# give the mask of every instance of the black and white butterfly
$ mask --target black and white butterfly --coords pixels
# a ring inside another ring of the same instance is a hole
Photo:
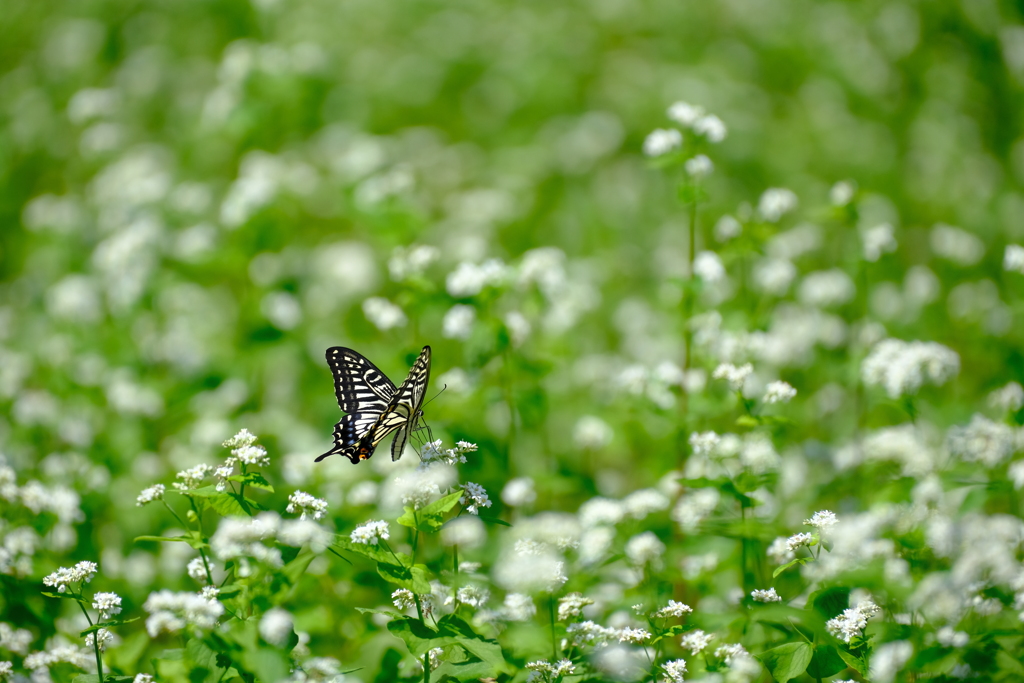
[[[336,396],[341,410],[347,413],[334,427],[334,448],[315,459],[319,461],[333,454],[339,454],[349,458],[354,465],[372,456],[377,446],[388,436],[395,433],[391,448],[392,460],[398,460],[423,414],[422,406],[429,379],[431,354],[430,346],[424,346],[406,378],[397,389],[392,381],[369,360],[354,350],[343,347],[331,347],[326,352],[326,359],[333,373]]]

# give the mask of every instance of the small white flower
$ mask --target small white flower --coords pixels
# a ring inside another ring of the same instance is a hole
[[[532,479],[528,477],[517,477],[507,482],[501,493],[501,499],[505,504],[513,507],[517,507],[530,504],[536,499],[536,493],[534,489],[534,483]]]
[[[835,206],[845,206],[852,200],[856,191],[856,184],[851,181],[840,181],[833,185],[830,190],[829,197],[831,203]]]
[[[596,450],[602,448],[610,443],[614,435],[612,428],[601,418],[591,415],[584,415],[576,423],[573,434],[574,442],[579,449]]]
[[[44,585],[55,587],[61,593],[66,593],[69,585],[74,583],[89,582],[98,571],[97,563],[88,561],[82,561],[70,568],[61,567],[55,572],[43,578]]]
[[[810,545],[814,539],[812,535],[808,533],[799,533],[789,537],[786,541],[787,550],[794,551],[801,547]]]
[[[206,583],[207,579],[206,565],[205,565],[202,557],[199,557],[191,559],[187,566],[187,574],[193,579],[201,583]]]
[[[710,114],[701,117],[694,122],[692,126],[693,131],[699,135],[705,136],[708,141],[714,143],[718,143],[723,141],[727,134],[727,129],[723,121],[716,116]]]
[[[665,551],[666,547],[654,533],[650,531],[646,531],[631,538],[627,543],[625,549],[626,555],[633,564],[640,566],[650,563],[655,563],[659,561]]]
[[[652,634],[644,629],[640,628],[631,628],[627,627],[620,630],[618,636],[620,642],[627,642],[633,644],[640,644],[648,640],[652,637]]]
[[[713,431],[695,432],[690,435],[689,440],[689,444],[694,455],[705,456],[711,455],[715,450],[721,441],[721,437]]]
[[[684,127],[690,127],[705,114],[704,108],[697,105],[692,105],[682,101],[678,101],[671,105],[667,111],[667,117],[673,121]]]
[[[294,513],[299,512],[302,520],[306,519],[307,515],[312,515],[314,520],[318,520],[325,515],[328,507],[327,501],[313,496],[300,490],[297,490],[289,496],[289,504],[285,510],[289,513]]]
[[[869,618],[880,611],[879,607],[869,600],[863,600],[856,607],[844,610],[842,614],[829,620],[825,625],[829,633],[849,644],[853,638],[861,636]]]
[[[693,264],[693,274],[705,282],[712,284],[722,282],[726,277],[726,270],[720,258],[716,253],[709,251],[701,251],[696,254]]]
[[[293,630],[293,618],[289,612],[279,607],[274,607],[265,613],[257,626],[261,637],[267,642],[281,648],[287,644]]]
[[[104,652],[107,646],[113,644],[116,635],[104,628],[101,628],[95,632],[87,634],[85,638],[85,646],[90,649],[94,649],[94,644],[97,645],[100,652]]]
[[[777,594],[775,588],[772,587],[768,589],[756,589],[751,592],[751,597],[754,601],[766,603],[775,602],[781,602],[782,598]]]
[[[536,613],[536,607],[531,597],[527,595],[518,593],[509,593],[504,600],[504,614],[507,619],[511,621],[529,621]]]
[[[738,367],[730,363],[722,363],[712,372],[712,379],[725,379],[729,384],[731,389],[738,391],[742,388],[747,379],[753,372],[753,368],[752,364],[748,363]]]
[[[882,254],[895,251],[898,245],[894,235],[894,229],[892,225],[888,223],[882,223],[873,227],[866,229],[862,232],[863,245],[865,260],[872,262],[878,261]]]
[[[988,402],[991,407],[1010,412],[1014,412],[1020,410],[1024,405],[1024,389],[1018,382],[1012,381],[1002,387],[992,392],[988,398]]]
[[[715,637],[714,634],[709,634],[700,629],[696,629],[683,634],[681,641],[681,647],[689,651],[695,655],[703,651]]]
[[[154,680],[152,675],[144,673],[139,673],[133,678],[133,683],[153,683]]]
[[[811,518],[804,521],[804,524],[817,528],[823,531],[828,529],[838,523],[838,519],[834,513],[828,510],[822,510],[815,513]]]
[[[464,304],[456,304],[445,314],[442,324],[444,337],[463,340],[467,340],[472,332],[476,317],[476,311],[472,306]]]
[[[581,616],[583,607],[594,604],[593,600],[585,597],[579,593],[570,593],[570,594],[558,599],[558,620],[564,621]]]
[[[362,309],[367,319],[375,326],[382,331],[405,326],[408,318],[402,309],[385,298],[379,297],[370,297],[363,302]]]
[[[110,592],[99,592],[94,595],[92,604],[93,608],[99,611],[100,620],[104,621],[121,612],[121,597],[114,593]]]
[[[655,616],[661,618],[667,618],[672,617],[679,618],[693,612],[691,607],[683,603],[673,600],[669,600],[667,606],[660,609],[655,613]]]
[[[682,683],[684,680],[684,676],[687,671],[686,661],[680,659],[667,662],[662,665],[662,669],[665,674],[666,678],[664,679],[665,683]]]
[[[491,507],[492,503],[486,491],[481,485],[471,482],[466,482],[463,486],[463,496],[460,500],[460,503],[465,506],[466,511],[477,516],[481,507]]]
[[[370,521],[354,529],[350,535],[351,540],[356,543],[377,545],[381,539],[385,540],[389,539],[389,524],[385,521]]]
[[[1004,270],[1024,274],[1024,246],[1012,244],[1006,246],[1003,263]]]
[[[749,654],[741,644],[726,644],[716,648],[714,655],[724,660],[725,664],[730,664],[734,659],[749,656]]]
[[[413,609],[416,605],[415,595],[408,589],[401,588],[394,591],[391,596],[392,597],[392,601],[396,608],[402,610]]]
[[[765,221],[775,223],[784,215],[795,209],[798,204],[798,198],[792,191],[784,188],[770,188],[761,195],[758,204],[758,212]]]
[[[773,381],[768,384],[766,388],[766,392],[763,399],[765,403],[787,403],[796,396],[797,392],[795,388],[783,381]]]
[[[647,136],[643,144],[643,152],[646,156],[653,157],[661,156],[670,152],[678,148],[682,145],[682,135],[678,130],[672,129],[656,129]]]
[[[710,175],[714,169],[714,164],[706,155],[700,154],[687,160],[684,165],[685,170],[688,175],[696,179],[701,179]]]
[[[137,506],[142,506],[147,504],[156,500],[162,500],[165,492],[165,486],[162,484],[156,484],[143,490],[142,490],[137,498]]]

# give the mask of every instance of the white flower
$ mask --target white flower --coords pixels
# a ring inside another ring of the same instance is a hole
[[[293,617],[287,610],[276,607],[267,611],[262,617],[258,625],[259,632],[264,641],[281,648],[287,644],[293,630]]]
[[[777,594],[775,588],[772,587],[768,589],[756,589],[751,592],[751,597],[754,601],[767,603],[774,602],[781,602],[782,598]]]
[[[479,508],[484,507],[491,507],[492,503],[486,491],[481,485],[471,482],[466,482],[463,486],[463,495],[459,502],[465,506],[466,511],[474,515],[479,514]]]
[[[684,530],[692,530],[705,518],[715,510],[721,497],[716,488],[702,488],[696,490],[692,490],[681,496],[671,513],[672,519],[678,523]]]
[[[114,643],[115,639],[115,635],[111,632],[104,628],[100,628],[95,632],[87,634],[84,641],[86,648],[91,649],[98,646],[99,652],[104,652],[108,646]]]
[[[149,674],[143,673],[139,673],[133,678],[133,683],[153,683],[153,676]]]
[[[683,101],[679,101],[672,104],[667,111],[667,117],[673,121],[684,127],[690,127],[705,114],[704,108],[697,105],[692,105]]]
[[[684,680],[684,676],[687,670],[686,662],[682,658],[664,663],[661,667],[666,676],[665,683],[682,683]]]
[[[448,274],[446,281],[446,288],[449,294],[456,298],[463,298],[475,296],[481,292],[486,286],[498,286],[506,282],[512,275],[511,269],[499,259],[490,259],[479,265],[466,262],[460,263],[455,270]]]
[[[930,246],[936,254],[962,267],[975,265],[983,258],[985,251],[984,242],[976,236],[962,229],[940,223],[932,228],[930,235]]]
[[[399,306],[382,297],[370,297],[363,302],[362,309],[367,319],[375,326],[382,331],[405,326],[407,322],[407,316]]]
[[[1014,412],[1020,410],[1024,405],[1024,389],[1018,382],[1012,381],[1001,388],[996,390],[989,394],[988,401],[989,405],[994,408],[1009,412]]]
[[[784,381],[773,381],[768,384],[766,388],[766,392],[763,399],[765,403],[788,403],[797,393],[796,389]]]
[[[693,131],[699,135],[705,136],[709,142],[718,143],[724,140],[727,134],[727,129],[723,121],[716,116],[710,114],[701,117],[694,122],[692,126]]]
[[[178,593],[168,590],[162,590],[150,594],[142,608],[151,615],[147,618],[146,627],[149,635],[154,638],[161,632],[176,633],[190,625],[205,630],[213,628],[225,611],[223,605],[215,599],[210,599],[199,594],[186,592]]]
[[[68,585],[73,583],[90,582],[93,577],[98,572],[97,563],[88,561],[82,561],[70,568],[61,567],[55,572],[43,578],[44,585],[57,588],[58,592],[63,593],[67,592]]]
[[[459,546],[465,548],[473,548],[481,546],[486,540],[486,531],[483,523],[477,516],[462,516],[451,520],[444,525],[440,531],[442,543],[449,546]]]
[[[391,596],[393,603],[397,609],[406,610],[414,608],[416,605],[415,595],[408,589],[401,588],[394,591]]]
[[[272,512],[263,512],[250,519],[227,517],[222,519],[210,541],[211,548],[215,556],[224,561],[236,558],[252,558],[273,566],[280,566],[282,562],[280,549],[264,546],[264,541],[275,541],[281,526],[280,516]]]
[[[828,510],[822,510],[816,512],[811,518],[804,521],[804,524],[817,528],[822,531],[824,531],[837,524],[838,520],[835,514]]]
[[[813,536],[808,533],[798,533],[786,539],[787,550],[794,551],[801,547],[810,545],[814,540]]]
[[[705,282],[710,283],[719,283],[726,279],[726,271],[719,256],[715,253],[710,251],[701,251],[696,254],[693,264],[693,271],[696,276]]]
[[[959,372],[960,364],[959,356],[949,348],[934,342],[906,342],[895,339],[884,339],[876,344],[861,364],[861,376],[867,385],[881,385],[892,399],[915,392],[927,381],[937,385],[943,384]]]
[[[712,372],[712,379],[725,379],[729,384],[731,389],[738,391],[742,388],[747,379],[753,372],[753,368],[752,364],[748,363],[738,367],[730,363],[722,363]]]
[[[505,504],[513,507],[517,507],[530,504],[536,499],[536,493],[534,489],[534,483],[532,479],[528,477],[517,477],[507,482],[501,493],[501,499]]]
[[[714,634],[708,634],[699,629],[695,629],[684,634],[681,640],[681,647],[689,651],[695,655],[703,651],[715,637]]]
[[[354,529],[350,535],[351,540],[356,543],[377,545],[381,539],[385,540],[389,539],[389,524],[385,521],[370,521]]]
[[[716,222],[713,231],[715,238],[718,242],[725,242],[735,238],[742,234],[742,224],[734,217],[730,215],[723,215]]]
[[[0,661],[0,680],[5,678],[10,677],[13,671],[13,663],[10,661]]]
[[[955,426],[949,430],[947,441],[950,451],[968,462],[978,462],[987,467],[995,467],[1008,458],[1017,449],[1013,431],[1009,426],[992,421],[976,413],[969,424],[963,427]]]
[[[851,181],[841,181],[834,184],[830,190],[829,197],[831,203],[835,206],[845,206],[852,200],[856,190],[856,184]]]
[[[796,208],[798,204],[798,198],[792,191],[784,188],[770,188],[761,195],[758,204],[758,212],[763,219],[768,222],[777,222],[782,216]]]
[[[721,437],[715,431],[708,431],[706,432],[695,432],[690,435],[689,442],[693,454],[700,456],[708,456],[713,453],[721,441]]]
[[[811,272],[804,278],[799,287],[798,296],[801,302],[806,305],[821,308],[842,305],[852,300],[856,293],[856,288],[851,278],[843,271],[839,269]]]
[[[785,295],[797,274],[796,268],[790,260],[778,258],[767,257],[756,262],[754,266],[752,275],[754,283],[760,291],[776,296]]]
[[[683,166],[687,174],[696,179],[701,179],[710,175],[714,169],[714,164],[706,155],[700,154],[688,159]]]
[[[679,618],[693,611],[691,607],[683,603],[673,600],[669,600],[667,606],[660,609],[655,613],[655,617],[663,618],[674,617]]]
[[[633,644],[639,644],[650,639],[653,635],[646,630],[641,628],[631,628],[627,627],[620,630],[618,636],[620,642],[627,642]]]
[[[574,442],[579,449],[596,450],[610,444],[614,434],[612,429],[605,421],[598,417],[590,415],[584,415],[576,423],[573,434]]]
[[[456,304],[445,314],[442,324],[444,337],[464,340],[469,338],[476,318],[476,311],[472,306],[464,304]]]
[[[187,572],[190,577],[201,583],[206,583],[207,579],[206,565],[205,565],[202,557],[198,557],[192,559],[187,566]]]
[[[869,679],[874,683],[891,683],[899,671],[913,655],[913,645],[907,641],[903,640],[884,643],[876,647],[871,657],[869,669]]]
[[[640,566],[650,563],[655,563],[659,561],[665,551],[666,547],[654,533],[650,531],[645,531],[631,538],[627,543],[625,549],[626,555],[633,564]]]
[[[481,608],[490,600],[490,593],[487,589],[480,587],[469,585],[461,587],[457,592],[456,597],[457,601],[475,608]]]
[[[426,268],[440,256],[440,250],[435,247],[427,245],[413,245],[408,247],[396,247],[393,251],[388,263],[389,272],[393,280],[402,281],[408,278],[421,276]]]
[[[156,484],[143,490],[142,490],[137,498],[137,506],[142,506],[156,500],[162,500],[165,492],[165,486],[162,484]]]
[[[564,621],[581,616],[583,607],[594,604],[593,600],[585,597],[579,593],[570,593],[570,594],[558,599],[558,620]]]
[[[247,430],[248,429],[243,428],[232,437],[222,443],[222,447],[231,449],[244,447],[254,445],[258,437]]]
[[[199,464],[189,469],[180,471],[176,474],[176,478],[182,480],[173,484],[176,489],[180,491],[185,492],[199,488],[203,480],[213,472],[215,468],[207,464]]]
[[[842,614],[829,620],[826,624],[826,628],[831,635],[841,639],[846,643],[850,643],[853,638],[861,636],[866,625],[868,618],[880,611],[879,607],[869,600],[863,600],[856,607],[844,610]]]
[[[713,654],[717,657],[723,659],[726,664],[731,664],[734,659],[749,656],[749,654],[741,644],[725,644],[717,648]]]
[[[518,593],[510,593],[505,597],[504,604],[504,612],[505,618],[511,621],[529,621],[536,613],[536,607],[531,597],[527,595]]]
[[[300,490],[298,490],[289,496],[289,504],[285,510],[289,513],[301,512],[300,519],[304,520],[308,515],[312,515],[314,520],[318,520],[326,514],[328,504],[326,500],[320,499],[313,496]]]
[[[121,612],[121,597],[114,593],[110,592],[99,592],[94,595],[92,604],[93,608],[99,611],[99,618],[104,621]]]
[[[661,156],[670,152],[678,148],[682,145],[682,135],[678,130],[672,129],[654,129],[645,139],[643,145],[643,152],[646,156],[653,157]]]
[[[642,489],[629,494],[626,498],[622,500],[622,504],[625,510],[627,515],[635,519],[642,519],[654,512],[666,509],[670,505],[670,500],[662,493],[656,489]]]
[[[1024,274],[1024,246],[1012,244],[1006,246],[1004,254],[1003,266],[1004,270]]]
[[[888,223],[882,223],[862,231],[862,235],[864,254],[865,259],[870,262],[874,262],[878,261],[882,254],[895,251],[898,245],[894,236],[894,229],[892,225]]]

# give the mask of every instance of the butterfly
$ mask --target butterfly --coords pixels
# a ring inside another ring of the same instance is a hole
[[[333,431],[334,445],[332,449],[316,458],[317,462],[333,454],[339,454],[349,458],[354,465],[372,456],[377,446],[388,436],[395,433],[391,448],[392,460],[397,461],[401,456],[410,436],[423,414],[422,406],[429,379],[431,355],[430,346],[424,346],[406,378],[397,389],[392,381],[369,360],[354,350],[344,347],[333,347],[326,350],[326,360],[333,373],[336,397],[341,410],[347,413],[335,426]]]

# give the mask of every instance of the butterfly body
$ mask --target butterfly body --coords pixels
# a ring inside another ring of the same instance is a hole
[[[342,346],[327,349],[326,358],[334,376],[335,392],[340,408],[347,413],[335,426],[333,434],[335,444],[333,448],[315,459],[319,461],[330,455],[339,454],[349,458],[354,465],[372,456],[377,446],[389,435],[395,434],[391,449],[393,460],[399,460],[410,436],[423,414],[422,405],[429,378],[431,352],[429,346],[425,346],[402,384],[396,388],[393,382],[370,361],[354,350]]]

